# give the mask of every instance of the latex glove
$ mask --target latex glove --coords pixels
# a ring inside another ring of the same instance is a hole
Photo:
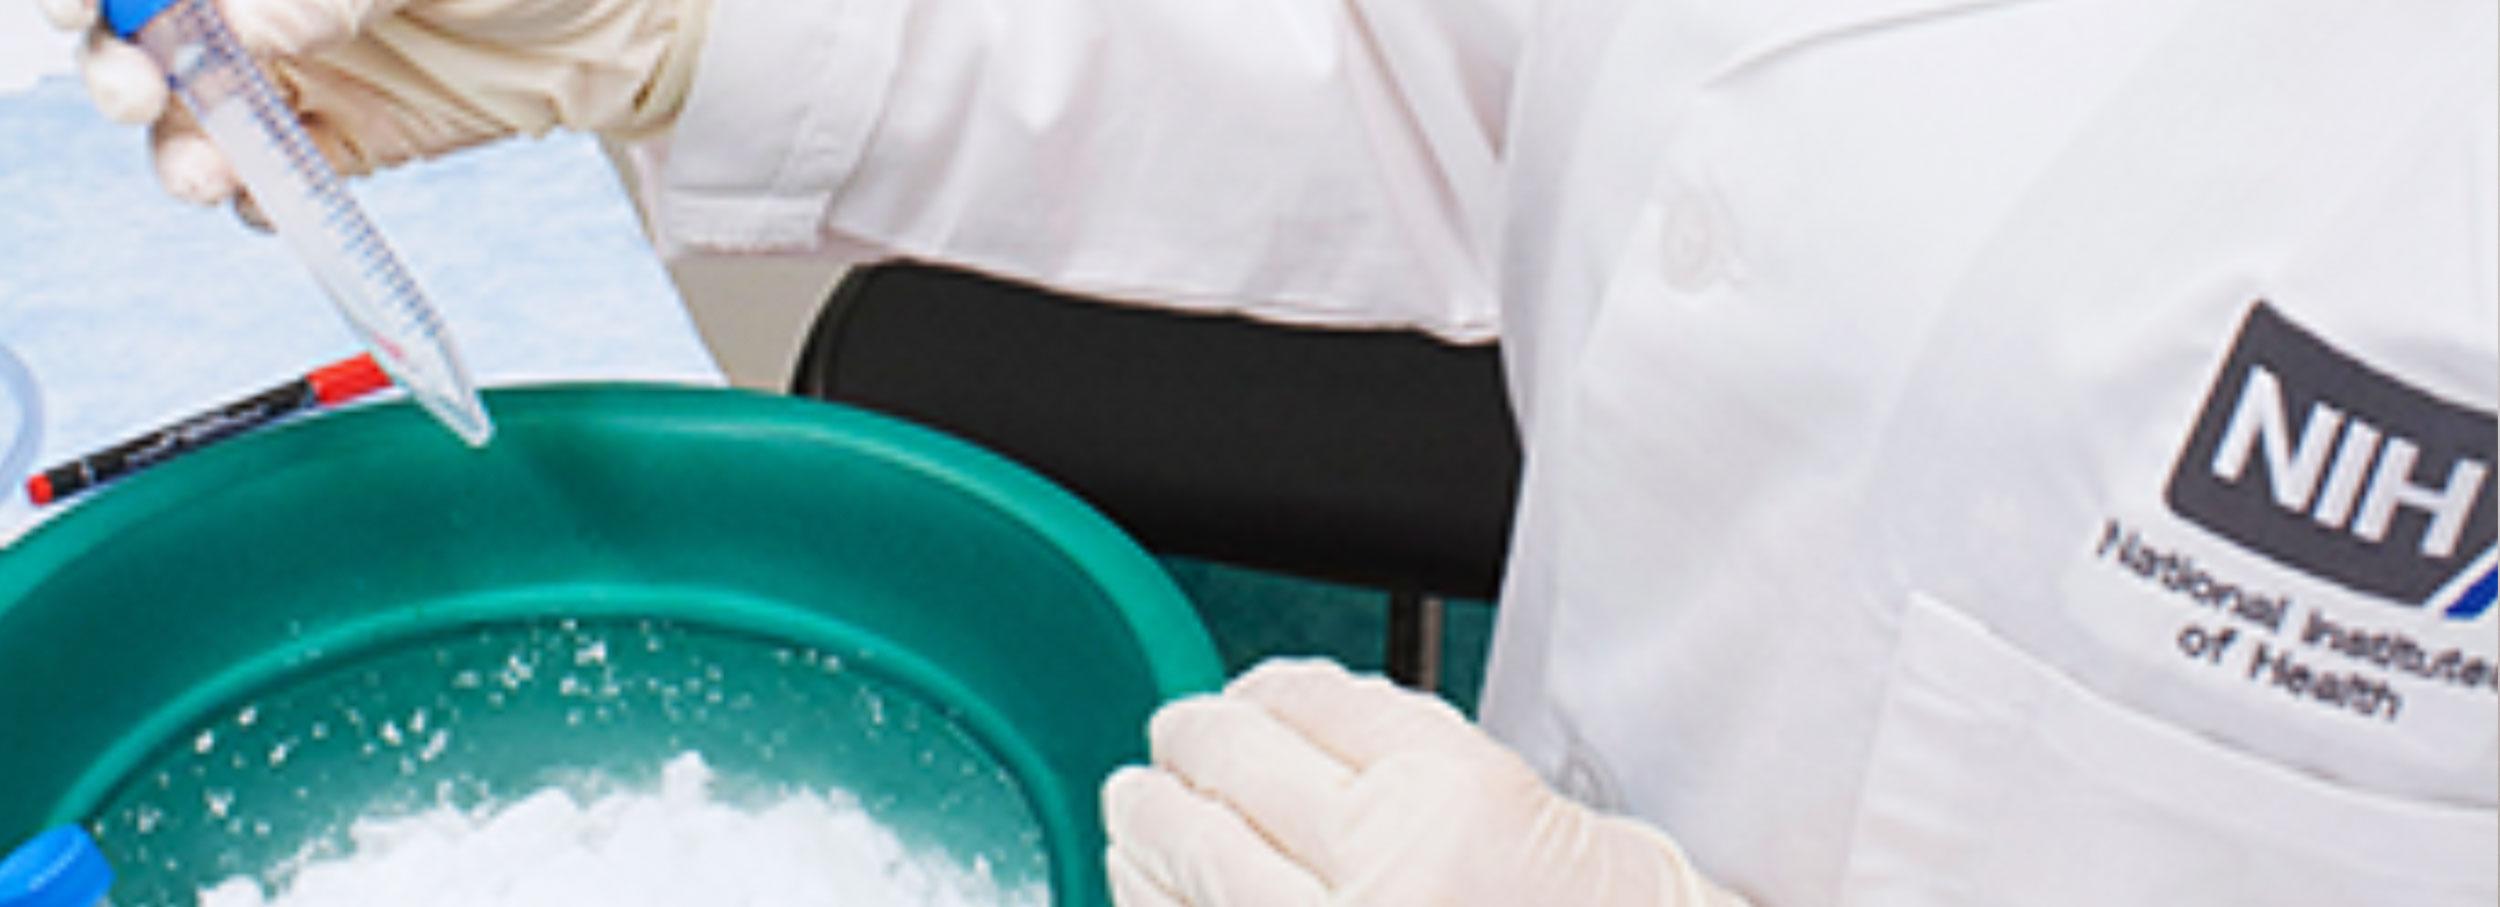
[[[1743,904],[1742,900],[1705,880],[1663,834],[1632,820],[1598,813],[1552,792],[1525,763],[1436,698],[1399,689],[1378,678],[1357,679],[1331,662],[1267,662],[1231,684],[1222,695],[1179,700],[1157,711],[1149,726],[1154,768],[1122,768],[1106,782],[1102,799],[1110,841],[1105,861],[1115,900],[1122,907],[1304,907],[1308,905],[1658,907]]]
[[[229,25],[300,114],[313,140],[341,173],[354,175],[519,134],[536,135],[557,126],[629,137],[657,130],[673,119],[689,87],[711,0],[218,0]],[[163,71],[145,54],[98,23],[98,0],[37,0],[56,26],[87,31],[79,64],[91,97],[105,115],[122,122],[149,123],[157,174],[173,195],[205,204],[235,196],[239,186],[230,167],[178,104],[169,104]]]

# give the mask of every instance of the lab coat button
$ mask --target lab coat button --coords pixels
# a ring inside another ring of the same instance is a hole
[[[1552,780],[1555,789],[1567,798],[1598,809],[1612,811],[1620,809],[1621,801],[1616,788],[1598,761],[1580,745],[1576,744],[1570,748],[1563,764]]]
[[[1707,207],[1699,196],[1691,193],[1679,193],[1666,200],[1660,248],[1662,266],[1667,284],[1681,290],[1698,290],[1717,282],[1722,275],[1723,266],[1720,239]]]

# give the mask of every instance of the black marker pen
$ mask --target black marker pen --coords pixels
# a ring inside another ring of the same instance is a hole
[[[54,467],[28,479],[27,496],[39,506],[129,474],[306,409],[334,405],[389,386],[390,380],[369,355],[363,354],[322,367],[298,379]]]

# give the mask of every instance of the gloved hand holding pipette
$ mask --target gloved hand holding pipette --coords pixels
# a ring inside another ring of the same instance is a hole
[[[231,28],[300,114],[310,138],[340,173],[354,175],[518,134],[537,134],[558,127],[632,136],[664,127],[683,103],[710,0],[223,0],[220,5]],[[144,53],[98,24],[98,0],[38,0],[55,25],[88,31],[80,68],[97,106],[115,120],[149,124],[158,174],[171,193],[205,205],[233,198],[240,187],[234,170],[181,106],[167,103],[164,72]]]
[[[447,429],[472,446],[483,446],[493,437],[493,423],[438,314],[380,233],[341,184],[333,160],[352,172],[494,138],[502,120],[461,99],[510,100],[496,95],[441,86],[509,84],[490,79],[436,80],[399,49],[354,36],[391,32],[379,23],[403,7],[325,5],[317,1],[256,7],[246,20],[261,22],[258,45],[304,49],[294,60],[310,60],[330,46],[340,58],[392,61],[359,78],[352,70],[290,69],[262,59],[237,34],[218,0],[102,0],[92,11],[81,5],[51,11],[65,23],[95,18],[86,56],[91,88],[119,113],[155,115],[159,172],[176,192],[205,202],[247,191],[268,224],[287,241],[381,367]],[[410,27],[447,48],[494,43],[499,23],[510,37],[553,22],[583,25],[579,17],[529,16],[526,10],[505,20],[488,15],[467,31],[449,30],[459,17]],[[363,101],[326,114],[305,86],[333,84],[323,79],[268,78],[265,67],[284,72],[322,71]],[[435,54],[441,70],[503,72],[511,67],[462,67],[456,54]],[[182,99],[179,109],[165,103],[167,93]]]

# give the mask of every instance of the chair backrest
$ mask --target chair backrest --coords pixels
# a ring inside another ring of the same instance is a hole
[[[866,407],[938,426],[1024,463],[1077,492],[1154,550],[1405,593],[1492,599],[1501,573],[1521,458],[1494,347],[1456,347],[1407,331],[1319,331],[1079,299],[953,270],[913,263],[857,268],[838,286],[804,346],[792,392]]]

